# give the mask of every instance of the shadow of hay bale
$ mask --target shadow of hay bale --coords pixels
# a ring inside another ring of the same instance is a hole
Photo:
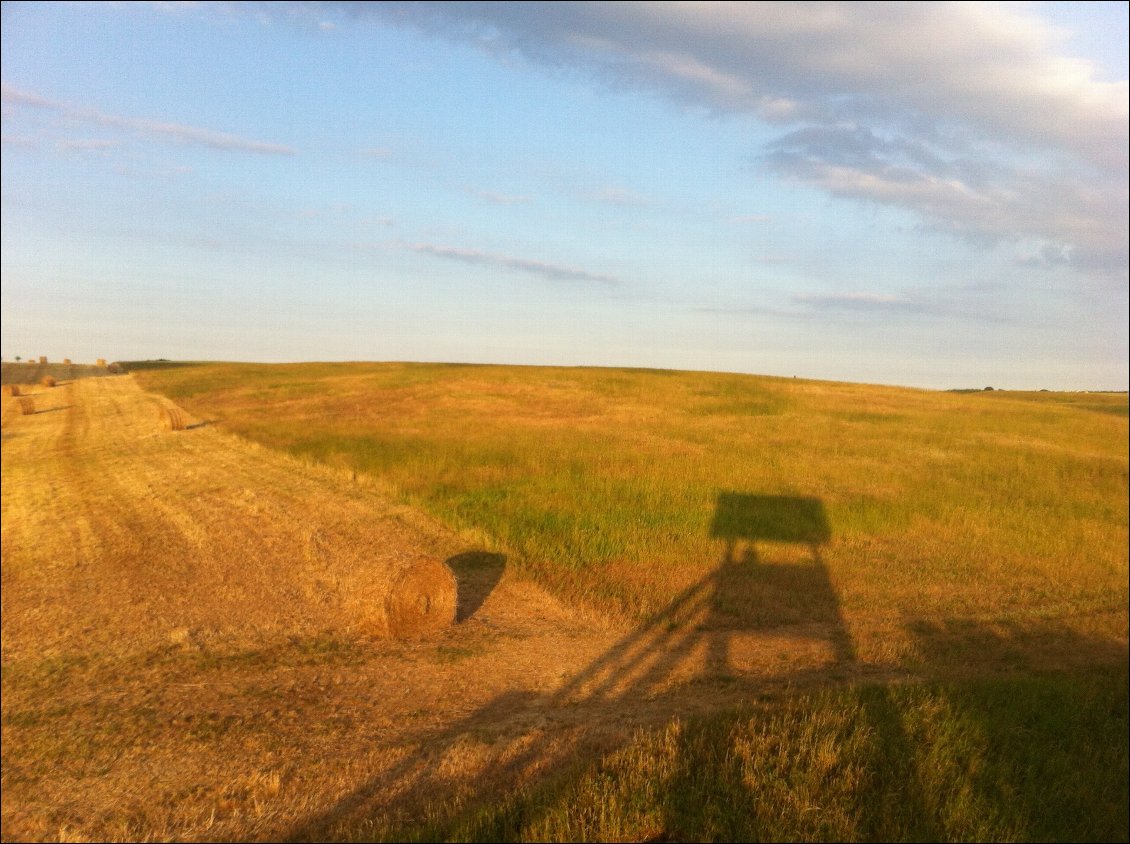
[[[457,599],[456,622],[461,622],[473,616],[489,596],[499,581],[505,569],[506,561],[505,555],[480,551],[473,551],[459,554],[449,558],[446,563],[454,575],[457,585]]]

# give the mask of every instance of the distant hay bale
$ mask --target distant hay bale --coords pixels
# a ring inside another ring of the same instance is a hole
[[[3,386],[3,394],[6,396],[16,397],[20,395],[20,388],[18,384],[7,384]]]
[[[31,397],[23,396],[18,399],[21,415],[31,415],[35,413],[34,401]]]
[[[63,364],[66,365],[71,365],[72,363],[71,359],[67,358],[63,358]]]
[[[40,356],[39,359],[39,364],[47,364],[48,360],[46,356]]]
[[[106,366],[106,359],[100,358],[95,362],[97,366],[105,368]]]
[[[457,602],[457,585],[453,572],[442,562],[432,558],[423,558],[404,569],[394,578],[385,601],[386,616],[389,634],[396,638],[408,638],[436,634],[455,622]]]
[[[56,381],[54,377],[47,375],[40,380],[40,384],[45,387],[51,388],[56,386]]]
[[[173,407],[161,407],[159,411],[158,423],[161,430],[174,431],[184,430],[186,426],[184,414],[179,408]]]

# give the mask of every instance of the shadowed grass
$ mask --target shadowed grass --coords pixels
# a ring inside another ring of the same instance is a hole
[[[576,763],[497,802],[432,803],[419,809],[425,823],[403,828],[372,830],[376,840],[470,841],[855,841],[935,840],[940,841],[1125,841],[1127,837],[1127,671],[1125,664],[1113,671],[941,684],[836,689],[767,700],[736,711],[639,732],[629,744],[594,761]]]

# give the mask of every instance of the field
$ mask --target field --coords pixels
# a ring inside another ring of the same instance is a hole
[[[23,416],[7,398],[3,418],[3,838],[631,840],[1127,840],[1128,415],[1126,394],[956,393],[707,373],[405,364],[132,365],[128,376],[71,380],[36,391],[36,414]],[[459,622],[437,639],[399,642],[382,636],[373,593],[388,562],[419,552],[446,559],[459,580]],[[159,432],[155,411],[173,401],[189,414],[187,431]]]

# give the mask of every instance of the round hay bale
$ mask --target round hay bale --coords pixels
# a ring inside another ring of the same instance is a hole
[[[40,384],[45,387],[51,388],[56,386],[56,381],[54,377],[48,375],[41,378]]]
[[[184,430],[186,426],[184,414],[179,408],[173,407],[161,407],[159,411],[158,423],[161,430],[174,431]]]
[[[28,396],[23,396],[18,399],[21,415],[31,415],[35,413],[34,400]]]
[[[18,397],[20,394],[20,386],[17,384],[7,384],[3,386],[3,394],[6,396]]]
[[[457,584],[453,572],[442,562],[432,558],[423,558],[402,570],[393,580],[385,602],[386,617],[389,634],[395,638],[409,638],[437,634],[455,622],[457,603]]]

